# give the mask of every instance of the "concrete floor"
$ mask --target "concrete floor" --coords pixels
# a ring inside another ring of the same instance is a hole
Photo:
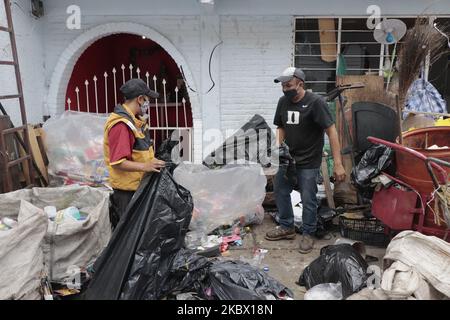
[[[263,224],[252,227],[253,231],[256,236],[257,245],[259,248],[268,250],[260,267],[262,268],[267,266],[269,269],[269,275],[276,279],[293,291],[295,300],[302,300],[307,289],[299,286],[294,282],[297,282],[303,270],[307,266],[320,255],[320,249],[327,245],[334,244],[335,240],[342,237],[338,232],[332,233],[332,239],[328,240],[317,240],[313,251],[308,254],[300,254],[297,249],[300,236],[298,233],[295,240],[267,241],[264,237],[267,231],[276,226],[276,224],[270,216],[266,214]],[[252,236],[250,234],[245,236],[242,247],[230,247],[230,253],[229,258],[234,259],[239,259],[243,257],[250,260],[253,256],[253,248],[254,248]],[[383,257],[385,253],[385,248],[366,246],[366,250],[367,254],[378,258],[378,262],[370,263],[381,267]]]

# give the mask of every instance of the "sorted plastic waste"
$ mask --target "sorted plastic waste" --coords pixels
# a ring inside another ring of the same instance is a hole
[[[103,153],[103,143],[104,125],[106,121],[106,117],[95,114],[87,113],[80,113],[67,111],[59,117],[52,117],[44,123],[43,129],[46,133],[44,137],[47,148],[47,153],[49,161],[48,171],[53,180],[51,185],[70,184],[84,184],[94,186],[106,184],[109,174],[104,162]]]
[[[313,287],[306,292],[304,296],[304,300],[343,300],[342,289],[342,285],[339,281],[338,283],[325,283],[317,285]]]
[[[212,232],[215,228],[233,223],[237,219],[249,216],[251,220],[256,217],[259,222],[262,216],[260,209],[265,196],[265,186],[267,180],[260,165],[243,165],[229,166],[219,169],[213,170],[201,165],[182,163],[175,170],[173,175],[176,182],[185,188],[189,190],[192,195],[195,207],[190,228],[192,230],[199,231],[205,234]]]
[[[0,204],[0,219],[4,221],[8,212],[8,218],[19,222],[16,226],[6,232],[0,232],[0,258],[1,262],[0,283],[0,300],[42,300],[40,277],[44,272],[44,255],[42,250],[42,246],[47,229],[48,224],[48,220],[42,210],[37,209],[27,201],[17,200],[17,194],[14,200],[18,201],[17,207],[13,210],[5,204],[5,199]]]
[[[46,231],[42,249],[44,253],[45,268],[51,282],[64,282],[68,279],[73,279],[71,269],[75,266],[82,268],[95,260],[107,244],[111,235],[111,227],[108,214],[109,202],[109,193],[86,186],[73,186],[54,188],[41,188],[25,189],[0,195],[0,212],[8,212],[14,220],[18,215],[21,205],[21,200],[28,203],[27,209],[32,215],[39,211],[47,221]],[[74,216],[64,215],[65,211],[78,214]],[[49,216],[49,211],[51,216],[56,215],[52,220]],[[51,210],[46,207],[54,206]],[[68,207],[74,207],[68,211]],[[81,220],[76,220],[77,216]]]
[[[320,256],[312,262],[309,266],[305,268],[300,277],[298,283],[301,286],[305,286],[308,290],[319,284],[328,283],[336,283],[340,282],[342,285],[342,292],[344,299],[366,286],[368,264],[360,254],[349,244],[340,244],[327,246],[321,249]]]

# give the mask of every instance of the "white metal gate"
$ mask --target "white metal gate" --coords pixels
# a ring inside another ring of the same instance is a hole
[[[118,100],[119,94],[119,87],[131,78],[139,78],[143,75],[143,79],[151,89],[159,93],[161,98],[155,99],[151,99],[150,107],[148,113],[148,120],[151,131],[151,136],[154,141],[156,150],[161,143],[173,134],[172,138],[180,139],[180,155],[182,160],[187,161],[193,161],[193,138],[192,115],[188,102],[185,97],[180,97],[180,88],[176,87],[173,91],[175,95],[175,102],[167,102],[167,95],[168,92],[166,79],[158,79],[155,74],[152,78],[148,70],[144,75],[138,66],[136,69],[131,63],[127,69],[123,63],[118,72],[114,67],[109,74],[106,70],[103,74],[103,79],[99,79],[95,74],[91,79],[86,79],[82,86],[77,86],[73,95],[75,102],[70,97],[70,91],[66,103],[66,110],[81,112],[87,112],[99,114],[109,114],[117,104],[123,102]],[[158,90],[158,84],[159,80],[162,85],[162,89]],[[98,105],[103,102],[106,112],[100,110],[104,106]]]

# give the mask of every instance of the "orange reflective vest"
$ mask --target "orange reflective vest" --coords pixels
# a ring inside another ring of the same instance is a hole
[[[109,183],[113,189],[116,189],[128,191],[136,191],[145,173],[143,172],[128,172],[115,168],[115,165],[126,160],[125,159],[111,164],[110,159],[109,141],[108,138],[110,129],[117,123],[122,122],[126,124],[130,129],[135,137],[135,141],[132,152],[132,161],[145,163],[151,161],[154,157],[153,143],[149,135],[148,125],[147,123],[136,118],[125,104],[116,106],[113,113],[108,118],[105,125],[104,136],[104,155],[105,163],[109,171]]]

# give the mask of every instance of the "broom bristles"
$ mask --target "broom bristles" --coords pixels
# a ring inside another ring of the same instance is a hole
[[[448,47],[446,50],[447,41],[433,26],[429,24],[428,19],[419,17],[416,21],[414,27],[407,31],[399,52],[398,92],[402,109],[409,89],[412,84],[419,76],[422,65],[424,65],[428,54],[430,55],[430,66],[445,53],[448,52]],[[441,31],[443,27],[439,26],[438,27]]]

